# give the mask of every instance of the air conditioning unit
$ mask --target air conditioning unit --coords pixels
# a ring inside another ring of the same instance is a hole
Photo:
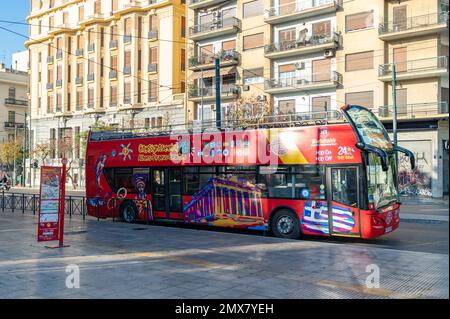
[[[324,57],[325,57],[329,58],[334,57],[335,53],[335,51],[331,49],[327,49],[325,50],[324,51]]]
[[[244,85],[243,87],[243,91],[250,91],[250,85]]]
[[[297,70],[304,70],[305,68],[305,62],[297,62],[299,63],[295,63],[295,66]]]

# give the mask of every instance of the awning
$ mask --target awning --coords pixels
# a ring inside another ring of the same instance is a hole
[[[202,78],[202,72],[203,74],[203,78],[208,78],[215,77],[215,69],[211,69],[200,72],[202,71],[197,71],[193,73],[190,77],[190,80],[196,80]],[[221,76],[225,75],[234,74],[237,72],[235,66],[230,66],[232,67],[225,67],[220,69],[220,74]]]

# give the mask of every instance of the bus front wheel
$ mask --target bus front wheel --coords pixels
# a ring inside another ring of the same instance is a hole
[[[121,206],[120,212],[122,221],[129,223],[131,223],[135,221],[136,219],[137,213],[135,208],[132,202],[124,202]]]
[[[273,234],[277,237],[284,238],[295,239],[299,238],[301,234],[299,222],[297,215],[293,211],[286,209],[282,209],[275,213],[272,220],[271,227]]]

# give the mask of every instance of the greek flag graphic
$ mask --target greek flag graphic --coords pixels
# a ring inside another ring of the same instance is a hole
[[[322,201],[307,201],[305,204],[301,220],[302,228],[307,231],[320,234],[329,234],[328,209],[327,203]],[[350,233],[355,224],[351,211],[349,208],[340,207],[333,205],[332,210],[333,232],[340,233]]]

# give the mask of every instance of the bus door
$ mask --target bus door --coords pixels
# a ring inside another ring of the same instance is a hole
[[[360,200],[359,167],[355,166],[348,166],[344,167],[327,167],[327,193],[328,209],[329,231],[330,235],[347,236],[360,236],[360,215],[359,206]]]
[[[182,188],[181,179],[181,168],[163,168],[161,169],[153,169],[152,173],[153,181],[152,193],[153,209],[157,218],[178,218],[181,213],[182,207],[182,196],[181,192]]]

